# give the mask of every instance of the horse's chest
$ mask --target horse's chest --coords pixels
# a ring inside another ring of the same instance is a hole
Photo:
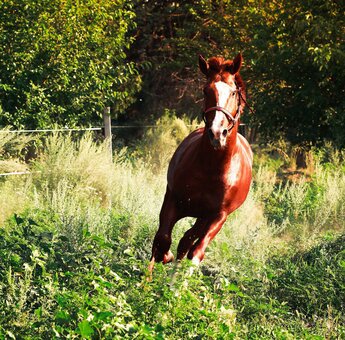
[[[197,176],[190,178],[187,175],[176,189],[175,192],[178,206],[190,216],[198,216],[201,214],[208,214],[219,211],[227,202],[228,194],[230,187],[224,184],[223,180],[219,178],[211,179],[213,178],[205,178]]]
[[[249,188],[251,174],[250,169],[244,166],[239,159],[234,158],[233,162],[226,171],[220,174],[212,173],[205,174],[204,172],[198,171],[181,173],[177,176],[173,190],[176,196],[177,203],[180,209],[188,216],[194,216],[207,215],[221,211],[227,211],[229,213],[237,208],[244,200],[248,192]]]

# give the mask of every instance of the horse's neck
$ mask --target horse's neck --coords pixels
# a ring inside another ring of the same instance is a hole
[[[232,131],[231,135],[229,139],[225,148],[224,149],[216,150],[212,147],[208,136],[204,133],[202,140],[200,154],[201,159],[203,167],[208,170],[214,173],[218,171],[222,173],[227,170],[230,165],[231,159],[234,153],[236,152],[238,144],[238,140],[237,129]]]

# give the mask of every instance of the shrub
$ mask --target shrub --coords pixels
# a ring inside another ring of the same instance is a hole
[[[136,154],[145,159],[146,163],[150,165],[154,172],[165,170],[172,155],[176,148],[191,131],[196,129],[198,123],[194,120],[188,125],[185,118],[178,118],[172,113],[166,110],[164,115],[156,121],[155,127],[149,129],[144,136],[139,148],[136,149]]]

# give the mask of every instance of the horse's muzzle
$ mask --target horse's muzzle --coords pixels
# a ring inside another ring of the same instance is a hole
[[[211,128],[208,129],[208,134],[211,144],[212,145],[214,149],[220,149],[226,145],[226,139],[228,131],[225,128],[221,133],[220,131],[214,132],[215,131]]]

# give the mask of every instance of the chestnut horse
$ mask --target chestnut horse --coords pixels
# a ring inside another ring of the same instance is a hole
[[[155,262],[169,263],[175,258],[170,250],[172,229],[178,220],[186,216],[196,217],[195,224],[184,235],[177,246],[177,259],[180,260],[186,255],[194,264],[198,264],[203,260],[206,247],[219,231],[226,220],[228,215],[242,205],[246,198],[250,187],[252,172],[252,151],[246,139],[238,133],[239,119],[246,101],[243,82],[239,74],[242,62],[242,57],[240,53],[233,61],[225,60],[220,57],[213,57],[207,61],[199,55],[199,67],[207,80],[204,89],[204,107],[203,116],[206,126],[193,132],[183,140],[175,152],[170,162],[167,177],[167,188],[160,214],[159,228],[153,241],[152,254],[149,270],[151,273]]]

